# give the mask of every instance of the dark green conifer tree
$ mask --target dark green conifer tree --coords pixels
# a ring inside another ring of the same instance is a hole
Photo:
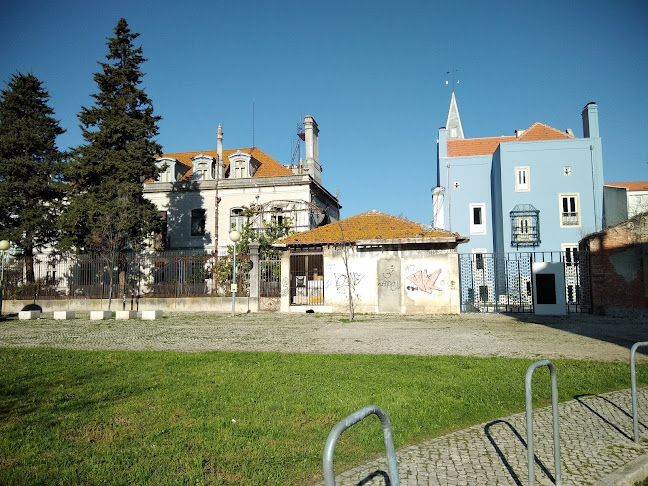
[[[142,48],[134,46],[133,42],[139,35],[130,31],[126,20],[122,18],[117,23],[113,37],[108,39],[107,62],[101,63],[102,71],[93,76],[100,92],[92,95],[95,101],[91,108],[83,107],[79,115],[85,144],[77,148],[71,161],[67,176],[72,185],[69,202],[61,219],[63,234],[60,246],[65,249],[73,248],[78,252],[109,256],[112,261],[128,247],[136,249],[141,247],[160,226],[158,212],[153,204],[143,197],[143,181],[158,177],[154,155],[161,153],[161,146],[153,139],[158,133],[157,123],[161,117],[154,116],[152,103],[140,85],[144,74],[139,67],[147,60],[142,55]]]
[[[56,137],[65,132],[54,117],[54,111],[48,104],[50,97],[42,82],[35,75],[18,73],[12,76],[5,89],[0,92],[0,238],[9,240],[22,250],[25,256],[28,282],[34,282],[33,254],[55,242],[58,236],[57,221],[63,195],[63,184],[60,177],[61,165],[64,155],[56,146]]]

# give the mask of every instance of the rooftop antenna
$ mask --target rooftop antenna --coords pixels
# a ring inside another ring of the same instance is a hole
[[[297,136],[293,140],[293,144],[291,160],[291,166],[299,165],[301,158],[301,142],[305,140],[305,131],[303,121],[303,117],[304,116],[300,115],[300,120],[297,125]]]
[[[255,148],[255,101],[253,97],[252,104],[252,147]]]
[[[456,73],[460,70],[458,69],[452,68],[451,70],[447,71],[446,75],[451,75],[452,77],[452,90],[454,93],[455,83],[455,73]],[[445,84],[447,85],[450,83],[449,82],[447,79]],[[459,80],[458,81],[457,79],[456,84],[459,84]]]

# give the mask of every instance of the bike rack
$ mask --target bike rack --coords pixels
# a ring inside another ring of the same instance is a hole
[[[387,455],[388,471],[389,479],[391,486],[400,486],[397,464],[397,460],[393,440],[393,435],[390,421],[386,413],[381,407],[374,405],[370,405],[364,407],[343,419],[335,425],[329,434],[324,448],[323,461],[324,482],[325,486],[335,486],[335,475],[333,465],[333,457],[336,444],[339,438],[344,431],[362,420],[372,414],[377,415],[382,425],[384,441]]]
[[[643,342],[638,342],[633,345],[630,352],[630,360],[631,382],[632,411],[633,421],[633,426],[634,442],[639,443],[638,419],[637,404],[636,374],[635,367],[635,355],[637,348],[648,345],[648,340]]]
[[[528,471],[529,479],[529,486],[535,486],[534,454],[533,421],[532,384],[533,372],[540,367],[546,366],[550,369],[551,383],[554,449],[555,483],[556,486],[561,486],[561,473],[560,452],[558,404],[557,379],[556,369],[553,363],[548,360],[541,360],[530,365],[527,370],[525,380],[526,408],[527,448]]]

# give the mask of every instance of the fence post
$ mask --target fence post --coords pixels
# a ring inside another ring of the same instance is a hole
[[[547,366],[550,371],[552,403],[553,427],[554,453],[555,479],[554,485],[561,486],[561,468],[560,451],[559,428],[558,396],[557,385],[557,375],[555,366],[550,360],[542,360],[534,363],[529,366],[526,373],[525,380],[526,410],[527,446],[527,454],[529,481],[529,486],[535,486],[535,481],[534,462],[535,458],[534,449],[533,424],[532,382],[533,372],[540,367]]]
[[[334,426],[327,438],[324,449],[323,460],[323,469],[325,486],[335,486],[336,483],[333,465],[333,458],[336,444],[338,439],[345,430],[372,414],[376,415],[379,418],[383,432],[383,437],[386,450],[389,482],[391,486],[399,486],[400,482],[397,465],[397,459],[393,441],[393,434],[390,421],[386,413],[381,407],[374,405],[368,405],[348,416]]]
[[[249,245],[251,269],[249,273],[249,310],[252,312],[259,312],[259,285],[260,277],[259,250],[260,244],[257,242],[251,242]]]
[[[644,341],[635,343],[631,348],[630,355],[631,387],[632,410],[633,422],[633,435],[635,444],[639,442],[638,417],[637,392],[636,382],[635,359],[636,350],[640,347],[644,346],[648,346],[648,342]]]

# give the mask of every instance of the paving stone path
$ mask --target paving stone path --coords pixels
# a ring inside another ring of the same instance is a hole
[[[528,471],[526,443],[526,414],[521,413],[462,430],[397,451],[399,476],[401,486],[464,485],[528,485]],[[643,418],[648,406],[648,389],[639,389],[638,394],[640,423],[639,428],[642,439],[639,444],[634,444],[630,389],[598,395],[585,395],[559,405],[562,485],[592,485],[636,459],[648,453],[648,433],[647,420]],[[535,474],[537,485],[552,485],[555,474],[551,406],[534,410],[534,445],[536,457]],[[341,473],[336,478],[336,486],[362,485],[367,486],[388,484],[386,459],[382,458]]]

